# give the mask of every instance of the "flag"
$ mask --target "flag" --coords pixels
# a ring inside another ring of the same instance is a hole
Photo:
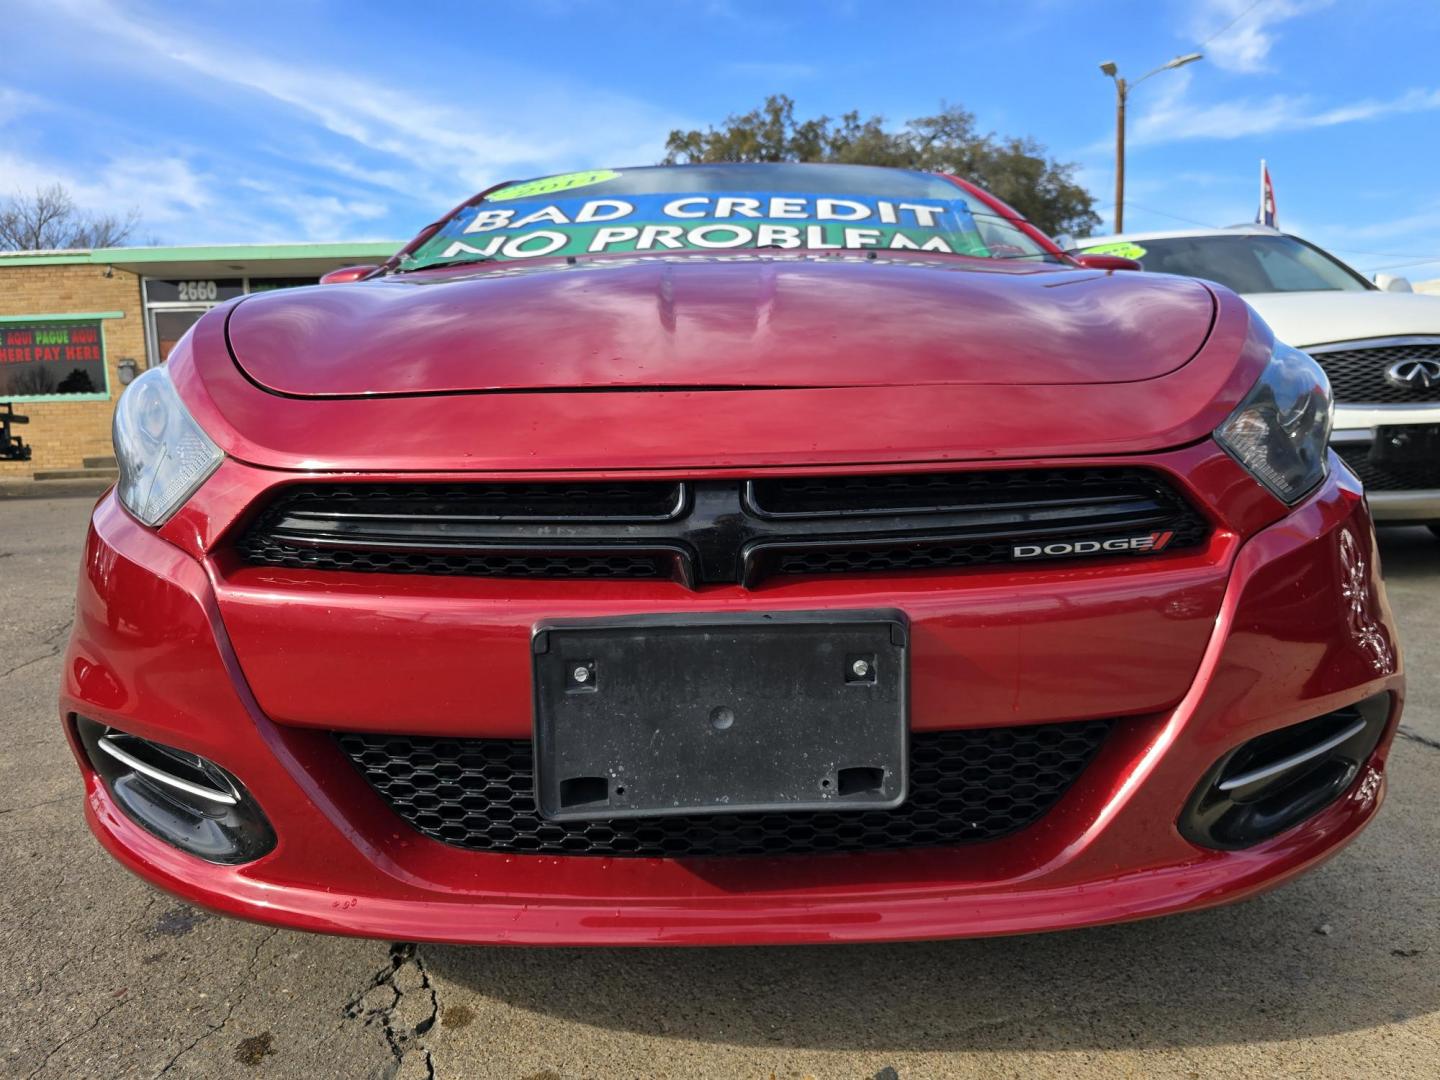
[[[1262,158],[1260,168],[1261,191],[1260,196],[1260,205],[1256,217],[1256,223],[1273,228],[1277,228],[1277,221],[1276,208],[1273,187],[1266,162]]]

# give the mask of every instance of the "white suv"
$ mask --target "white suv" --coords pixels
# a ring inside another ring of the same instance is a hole
[[[1405,279],[1391,279],[1383,291],[1326,251],[1298,238],[1258,224],[1230,228],[1140,233],[1079,241],[1072,253],[1117,255],[1138,261],[1145,270],[1203,278],[1220,283],[1242,295],[1269,325],[1279,339],[1306,351],[1327,371],[1337,401],[1332,447],[1363,482],[1377,520],[1425,522],[1440,536],[1440,297],[1414,294]]]

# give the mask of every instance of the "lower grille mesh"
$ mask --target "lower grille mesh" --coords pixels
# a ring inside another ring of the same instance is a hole
[[[995,563],[1008,559],[1011,545],[1003,542],[965,544],[883,545],[871,547],[852,547],[836,550],[817,549],[781,554],[776,561],[775,572],[783,574],[855,573],[941,569]]]
[[[1370,460],[1370,443],[1357,444],[1336,444],[1334,448],[1343,461],[1357,474],[1366,489],[1373,491],[1404,491],[1440,489],[1440,462],[1396,465],[1376,463]]]
[[[813,812],[740,814],[558,823],[540,818],[534,798],[532,745],[528,740],[459,739],[341,733],[340,746],[379,795],[409,824],[434,839],[471,850],[562,855],[684,857],[805,854],[950,845],[997,839],[1032,824],[1049,811],[1088,764],[1113,725],[1110,720],[911,734],[910,789],[906,803],[893,810],[843,813]]]
[[[418,574],[440,576],[573,579],[659,579],[671,576],[670,560],[643,551],[633,555],[621,553],[570,554],[557,547],[546,553],[521,554],[378,551],[290,547],[261,535],[251,534],[239,544],[241,553],[252,563],[301,569]]]

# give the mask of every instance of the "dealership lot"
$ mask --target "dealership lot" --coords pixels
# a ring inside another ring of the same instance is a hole
[[[477,949],[399,946],[278,931],[210,916],[151,890],[103,854],[82,821],[79,779],[53,712],[88,499],[0,500],[0,841],[4,888],[0,1075],[29,1077],[128,1076],[481,1077],[529,1078],[690,1076],[789,1077],[1128,1075],[1188,1077],[1288,1073],[1327,1076],[1428,1075],[1440,1050],[1440,623],[1440,545],[1421,529],[1387,531],[1381,539],[1390,592],[1404,636],[1411,681],[1406,733],[1393,750],[1389,803],[1374,826],[1326,867],[1269,895],[1238,906],[1147,923],[1031,938],[861,947],[650,951]]]

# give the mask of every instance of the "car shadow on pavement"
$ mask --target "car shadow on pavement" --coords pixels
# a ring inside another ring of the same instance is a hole
[[[1384,848],[1367,835],[1327,866],[1273,893],[1230,907],[1139,923],[1054,934],[996,939],[884,945],[699,949],[507,949],[425,946],[428,967],[434,973],[504,1007],[621,1032],[747,1046],[883,1051],[1180,1047],[1291,1039],[1356,1031],[1440,1010],[1440,956],[1426,912],[1434,909],[1425,861],[1434,857],[1434,841],[1416,830],[1410,856],[1422,865],[1403,865],[1411,844],[1391,829]],[[1397,816],[1408,813],[1393,798],[1386,810]],[[1427,750],[1403,748],[1412,763]]]
[[[1396,526],[1377,529],[1383,573],[1387,581],[1423,580],[1434,576],[1440,569],[1440,540],[1424,526]]]
[[[1269,894],[1236,905],[1139,923],[1024,937],[888,945],[645,950],[424,947],[427,966],[440,982],[450,981],[503,1009],[586,1024],[619,1033],[754,1047],[870,1051],[1137,1049],[1281,1041],[1362,1031],[1440,1012],[1440,946],[1436,942],[1435,866],[1440,865],[1440,838],[1433,824],[1434,775],[1440,752],[1411,740],[1398,740],[1392,753],[1390,795],[1377,823],[1328,864]],[[1428,598],[1440,560],[1440,542],[1425,529],[1410,527],[1381,532],[1383,567],[1393,591]],[[1417,720],[1425,673],[1411,673],[1411,711]]]

